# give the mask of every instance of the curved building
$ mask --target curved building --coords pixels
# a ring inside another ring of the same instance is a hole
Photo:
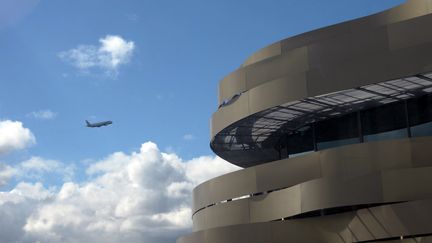
[[[211,147],[217,155],[244,169],[209,180],[196,187],[193,192],[193,233],[177,240],[178,243],[279,243],[291,242],[300,243],[393,242],[432,242],[432,0],[409,0],[404,4],[380,13],[316,30],[279,41],[255,53],[237,69],[222,80],[219,87],[219,107],[211,119]]]

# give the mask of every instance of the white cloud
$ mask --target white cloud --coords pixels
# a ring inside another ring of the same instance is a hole
[[[28,116],[41,120],[49,120],[54,119],[57,115],[57,113],[50,110],[40,110],[38,111],[34,111],[28,114]]]
[[[100,46],[90,45],[80,45],[70,50],[61,52],[59,53],[59,57],[63,60],[68,62],[83,72],[88,72],[94,68],[102,70],[109,76],[113,76],[117,75],[119,66],[123,65],[129,62],[135,48],[135,45],[133,41],[127,41],[120,36],[114,35],[108,35],[103,38],[99,38]]]
[[[195,138],[195,136],[191,134],[185,134],[183,137],[184,140],[194,140]]]
[[[35,144],[36,140],[32,132],[27,128],[23,127],[23,124],[18,121],[4,120],[0,122],[0,155],[10,152],[14,150],[18,150],[23,149],[31,145]]]
[[[49,160],[43,159],[39,157],[33,157],[21,163],[22,170],[23,169],[27,171],[33,170],[41,172],[47,172],[52,171],[59,168],[61,164],[57,161],[53,160]]]
[[[64,183],[57,191],[43,188],[40,184],[20,184],[10,191],[0,193],[0,224],[12,219],[14,226],[8,225],[8,231],[0,230],[0,235],[6,234],[5,238],[12,242],[102,242],[140,242],[144,243],[157,242],[174,242],[175,238],[190,231],[191,223],[191,212],[190,205],[192,188],[201,182],[215,176],[239,169],[217,157],[205,156],[183,162],[175,153],[161,153],[155,143],[147,142],[142,145],[139,151],[128,154],[121,152],[116,152],[97,162],[87,167],[88,179],[79,183],[73,182]],[[36,170],[48,171],[58,167],[58,163],[52,162],[48,163],[37,161],[44,159],[38,158],[21,163],[21,168],[29,168]]]
[[[7,165],[1,164],[0,165],[0,186],[3,186],[7,184],[12,177],[16,174],[16,170],[12,167]]]

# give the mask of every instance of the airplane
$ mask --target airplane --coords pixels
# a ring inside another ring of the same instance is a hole
[[[113,123],[111,122],[113,121],[105,121],[101,122],[91,123],[89,121],[85,120],[86,124],[87,127],[94,128],[98,127],[107,126]]]

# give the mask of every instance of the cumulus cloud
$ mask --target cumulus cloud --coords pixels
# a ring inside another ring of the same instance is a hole
[[[57,113],[50,110],[41,110],[37,111],[33,111],[27,115],[36,119],[43,120],[49,120],[54,119],[57,115]]]
[[[88,72],[92,69],[99,69],[103,71],[108,75],[113,76],[117,75],[119,66],[123,65],[129,62],[135,48],[135,45],[133,41],[128,41],[117,35],[108,35],[99,39],[99,46],[93,45],[80,45],[75,48],[65,51],[59,53],[59,57],[63,60],[70,63],[81,71]]]
[[[4,120],[0,122],[0,155],[5,154],[14,150],[18,150],[23,149],[31,145],[35,144],[36,140],[32,132],[27,128],[23,127],[23,124],[18,121]]]
[[[74,164],[67,165],[56,160],[48,159],[41,158],[41,157],[34,156],[18,164],[17,166],[13,167],[16,176],[20,178],[29,179],[37,179],[41,180],[45,176],[48,174],[59,176],[65,181],[69,181],[73,179],[75,172],[75,168]]]
[[[0,186],[4,186],[4,185],[8,184],[9,180],[16,174],[16,170],[12,167],[7,165],[1,164],[0,165]]]
[[[0,235],[6,235],[5,238],[12,242],[119,242],[123,241],[148,243],[153,242],[174,242],[175,238],[190,231],[191,223],[191,212],[190,205],[192,188],[207,179],[238,169],[238,168],[217,157],[205,156],[193,159],[189,161],[184,161],[174,153],[163,153],[152,141],[142,144],[139,151],[128,154],[121,152],[116,152],[97,162],[87,167],[86,171],[88,178],[81,183],[71,182],[64,183],[57,191],[45,188],[39,183],[31,184],[18,184],[13,190],[0,193],[0,217],[0,225],[5,220],[10,220],[14,223],[13,227],[8,224],[8,231],[0,230]],[[56,163],[41,164],[36,160],[22,163],[22,167],[29,167],[33,169],[48,170],[56,167]],[[12,216],[7,214],[17,214]]]
[[[43,181],[45,177],[54,177],[57,179],[62,179],[59,181],[70,181],[74,179],[76,169],[74,164],[65,164],[55,160],[41,158],[41,157],[34,156],[29,159],[17,164],[13,166],[7,165],[3,163],[0,163],[0,186],[7,185],[11,178],[14,178],[18,180],[22,180]]]

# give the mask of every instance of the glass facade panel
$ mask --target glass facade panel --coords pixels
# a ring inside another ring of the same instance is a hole
[[[405,102],[398,102],[370,109],[361,112],[362,128],[362,132],[365,137],[368,137],[368,135],[379,134],[384,134],[381,136],[377,136],[377,138],[387,138],[386,132],[406,128],[407,126],[405,111]]]
[[[411,136],[413,137],[428,136],[432,136],[432,122],[427,122],[429,123],[425,123],[411,127]]]
[[[289,158],[290,157],[291,158],[304,155],[314,152],[313,150],[309,151],[293,154],[290,154]]]
[[[408,110],[410,125],[414,126],[432,121],[432,96],[428,95],[415,99],[409,100],[408,103]]]
[[[300,129],[289,136],[286,140],[286,147],[288,148],[288,152],[291,157],[291,154],[296,154],[314,150],[313,137],[313,131],[312,126],[308,125]]]
[[[382,133],[367,135],[364,136],[364,142],[368,142],[384,140],[395,139],[404,138],[408,136],[406,127],[402,129],[384,132]]]
[[[345,145],[360,143],[360,139],[358,137],[356,138],[345,139],[332,141],[317,143],[317,149],[320,150],[337,147]]]
[[[357,143],[360,143],[357,118],[357,113],[352,113],[341,117],[334,118],[323,121],[316,124],[316,134],[317,150],[324,149],[350,144]]]

